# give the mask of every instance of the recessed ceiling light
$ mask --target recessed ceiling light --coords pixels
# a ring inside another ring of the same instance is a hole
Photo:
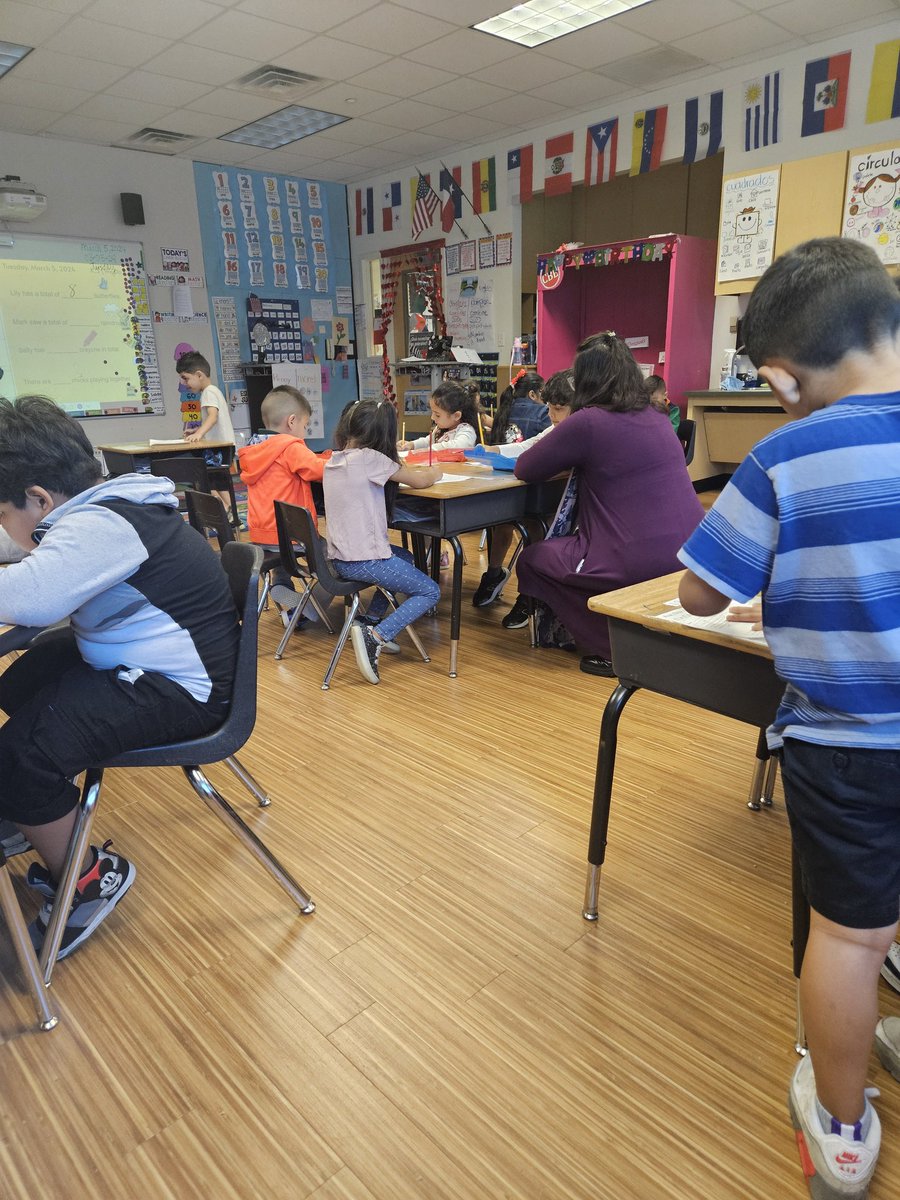
[[[224,135],[220,139],[271,149],[275,149],[348,120],[345,116],[299,106],[289,106],[267,116]]]
[[[474,25],[473,29],[491,34],[527,47],[534,47],[574,32],[650,2],[650,0],[528,0],[487,20]]]
[[[29,54],[33,48],[28,46],[11,43],[4,41],[0,41],[0,76],[4,75]]]

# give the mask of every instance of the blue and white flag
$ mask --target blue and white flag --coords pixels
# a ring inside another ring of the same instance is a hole
[[[715,155],[721,147],[723,119],[723,94],[721,90],[700,97],[687,100],[685,107],[685,145],[683,161],[687,165]]]
[[[776,71],[746,82],[743,90],[744,106],[744,148],[746,152],[780,142],[780,71]]]

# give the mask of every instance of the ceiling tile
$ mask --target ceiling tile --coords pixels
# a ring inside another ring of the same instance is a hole
[[[20,62],[15,69],[15,77],[42,80],[51,80],[56,84],[73,87],[89,92],[102,90],[127,74],[128,70],[123,66],[86,60],[40,48],[33,52]]]
[[[168,103],[170,107],[187,104],[203,95],[210,90],[209,85],[188,79],[178,79],[139,70],[128,74],[108,87],[107,92],[112,95],[121,96],[156,103]]]
[[[397,136],[399,132],[398,128],[375,120],[370,120],[363,118],[354,118],[339,125],[333,126],[327,130],[328,137],[333,141],[346,142],[349,150],[352,146],[378,144]]]
[[[784,48],[785,30],[760,16],[749,15],[743,18],[672,43],[677,48],[704,59],[713,64],[723,63],[774,47]]]
[[[187,105],[188,109],[231,119],[238,124],[245,124],[268,115],[286,105],[277,99],[267,99],[226,88],[219,88],[207,92]]]
[[[377,0],[331,0],[327,3],[300,3],[296,0],[242,0],[236,6],[235,11],[265,18],[318,33],[338,27],[343,27],[367,10],[375,7]]]
[[[474,72],[472,77],[516,91],[530,92],[532,88],[555,81],[571,73],[573,69],[570,65],[541,54],[536,50],[530,50],[525,53],[520,53],[488,68]]]
[[[889,14],[897,16],[897,7],[893,0],[854,0],[851,5],[842,0],[789,0],[766,10],[766,18],[799,35],[815,35],[844,24]]]
[[[11,72],[0,79],[0,102],[4,107],[8,104],[53,110],[63,114],[80,104],[91,96],[91,92],[75,88],[65,87],[19,76],[17,72]]]
[[[259,65],[255,60],[209,50],[199,55],[196,47],[183,42],[171,45],[166,52],[144,64],[145,70],[167,76],[184,77],[214,85],[222,85],[233,82]]]
[[[302,102],[309,107],[319,109],[351,118],[379,110],[376,119],[382,120],[380,111],[391,98],[382,93],[377,93],[358,87],[348,82],[334,83],[304,96]]]
[[[690,4],[682,0],[653,0],[653,2],[634,10],[623,13],[615,18],[619,25],[659,41],[667,41],[685,37],[691,34],[747,15],[747,7],[732,0],[690,0]]]
[[[445,139],[425,132],[417,131],[407,131],[397,136],[380,144],[377,148],[396,153],[405,154],[408,162],[414,155],[425,154],[439,155],[446,145]]]
[[[455,114],[452,118],[437,122],[428,126],[423,132],[445,138],[450,142],[469,142],[479,140],[487,140],[506,131],[502,123],[472,114]]]
[[[591,69],[627,56],[658,47],[658,41],[627,29],[613,21],[607,20],[598,25],[545,44],[541,48],[542,53],[583,69]]]
[[[165,129],[206,138],[217,137],[231,132],[238,126],[234,118],[181,108],[167,115],[164,121]]]
[[[4,0],[0,13],[0,32],[3,40],[23,45],[35,47],[44,43],[70,20],[67,14],[47,9],[35,9],[30,5],[9,0]]]
[[[141,65],[170,46],[170,39],[152,36],[141,32],[108,26],[102,23],[77,17],[68,22],[63,29],[45,42],[46,48],[92,60],[111,63],[126,67]]]
[[[510,126],[532,129],[543,123],[554,120],[566,111],[562,106],[542,99],[529,96],[526,101],[521,97],[515,96],[492,105],[488,110],[477,114]],[[527,133],[522,136],[526,144],[531,134]]]
[[[219,5],[202,0],[152,0],[152,4],[144,0],[94,0],[82,14],[86,18],[114,26],[120,26],[148,33],[159,34],[163,32],[174,41],[221,14],[223,10]]]
[[[415,130],[442,119],[456,115],[449,110],[419,103],[414,97],[388,105],[378,111],[377,120],[383,123],[396,126],[401,129]]]
[[[497,87],[492,84],[469,78],[462,78],[421,93],[418,98],[425,102],[446,108],[454,111],[463,112],[482,107],[508,98],[514,94],[507,89]]]
[[[100,94],[91,97],[82,103],[75,111],[80,116],[112,121],[127,122],[137,128],[144,126],[160,127],[164,123],[164,117],[171,111],[172,106],[157,105],[142,101],[128,99],[107,94]]]
[[[2,126],[8,132],[14,132],[27,134],[42,132],[54,121],[58,118],[58,114],[54,111],[43,109],[38,109],[3,103]]]
[[[291,144],[298,147],[302,144],[304,153],[321,160],[328,160],[351,153],[356,147],[334,139],[330,137],[331,130],[326,130],[319,133],[310,135]]]
[[[388,55],[370,48],[351,46],[337,39],[321,36],[308,41],[273,60],[275,64],[331,80],[345,80],[388,61]]]
[[[502,10],[496,0],[455,0],[450,6],[443,0],[394,0],[401,6],[428,14],[438,16],[464,27],[471,26],[498,14]],[[447,12],[448,7],[453,11]]]
[[[48,132],[93,143],[109,144],[122,141],[135,132],[137,127],[130,124],[96,119],[70,114],[61,118],[48,127]]]
[[[624,85],[594,72],[576,72],[566,78],[536,89],[532,94],[537,97],[561,105],[574,111],[583,110],[609,97],[622,93]]]
[[[266,170],[289,174],[302,174],[314,170],[319,160],[312,156],[286,147],[280,150],[266,151],[253,160],[254,170]]]
[[[215,165],[247,166],[263,151],[257,148],[235,143],[225,142],[217,140],[211,140],[192,147],[190,155],[195,161],[206,162]]]
[[[442,68],[451,63],[464,64],[469,72],[485,68],[522,53],[521,47],[503,39],[469,29],[461,29],[407,55],[418,62]]]
[[[91,3],[91,0],[29,0],[29,7],[44,9],[48,9],[72,15],[84,9],[87,5]]]
[[[427,90],[455,80],[457,76],[449,72],[414,62],[407,58],[397,58],[386,61],[383,65],[355,76],[349,81],[357,85],[386,93],[392,96],[406,97],[421,94]]]
[[[316,180],[339,182],[345,182],[364,179],[369,169],[356,167],[351,164],[335,162],[318,163],[311,171],[309,178]]]
[[[409,153],[387,151],[380,147],[361,147],[341,156],[339,162],[369,167],[376,169],[387,168],[409,161]]]
[[[381,4],[363,13],[340,30],[341,38],[352,44],[383,50],[391,55],[402,54],[454,32],[454,27],[445,21],[422,15],[419,11],[414,11],[391,4]]]
[[[188,43],[227,53],[238,47],[242,54],[266,62],[309,40],[311,35],[303,30],[239,12],[228,11],[188,35]]]

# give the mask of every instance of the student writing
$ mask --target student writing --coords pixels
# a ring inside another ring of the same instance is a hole
[[[462,385],[454,381],[448,381],[438,385],[430,399],[430,408],[434,427],[431,433],[415,439],[400,442],[397,447],[401,450],[422,450],[432,446],[436,449],[468,449],[479,443],[477,407],[474,400]]]

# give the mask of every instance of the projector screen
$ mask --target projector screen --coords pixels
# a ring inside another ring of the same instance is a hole
[[[12,246],[0,245],[0,394],[9,398],[29,394],[46,395],[74,417],[95,417],[164,413],[164,408],[141,244],[14,234]]]

